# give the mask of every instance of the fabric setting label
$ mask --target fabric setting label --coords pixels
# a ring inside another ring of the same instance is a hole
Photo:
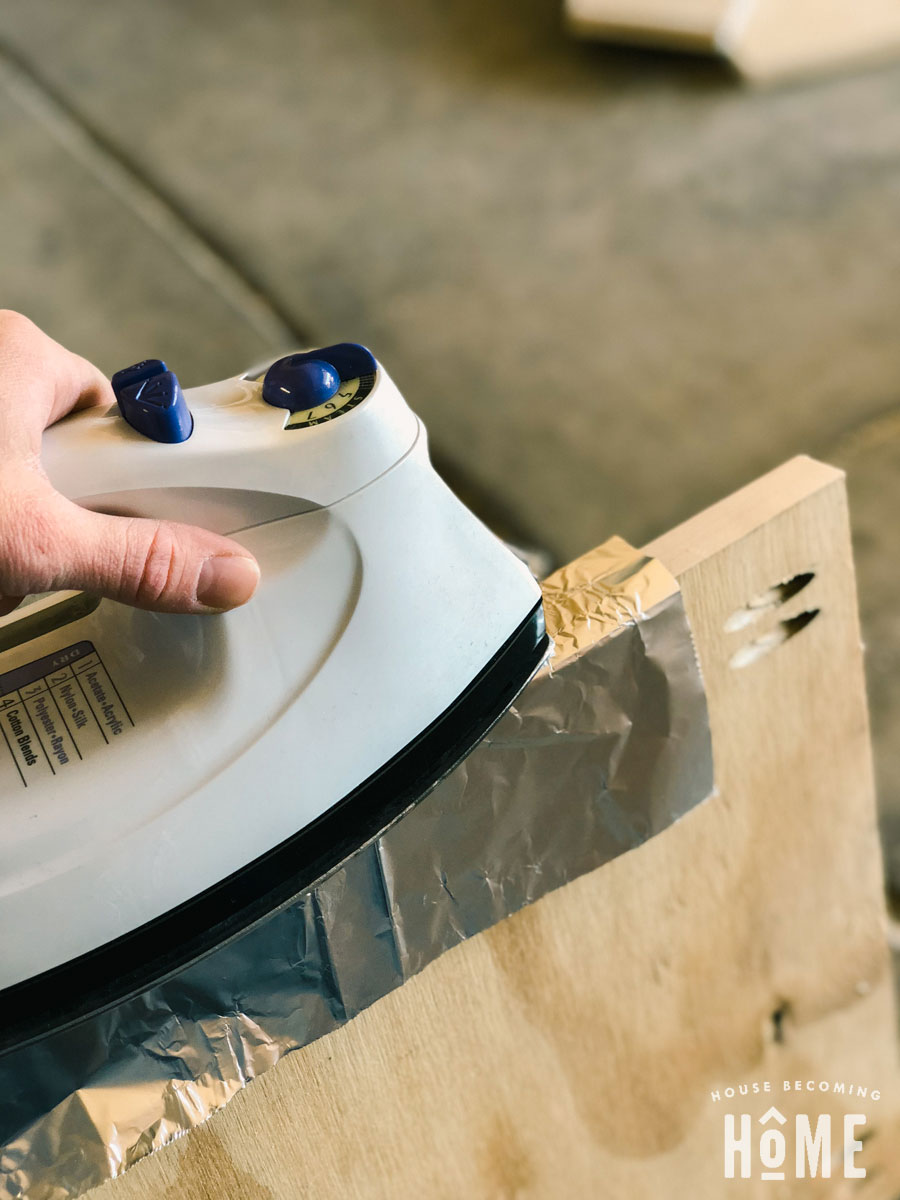
[[[35,781],[57,775],[119,738],[134,726],[131,716],[93,644],[82,641],[0,675],[0,733],[22,784],[27,787]]]

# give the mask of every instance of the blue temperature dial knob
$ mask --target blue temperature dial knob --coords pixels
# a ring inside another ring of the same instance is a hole
[[[313,350],[294,353],[276,361],[266,371],[262,385],[262,398],[268,404],[289,410],[284,426],[285,430],[305,429],[322,424],[348,412],[363,402],[375,385],[377,370],[376,360],[368,349],[356,343],[339,343]]]
[[[262,392],[263,398],[268,404],[294,411],[312,409],[332,399],[340,388],[341,380],[339,373],[330,362],[305,355],[291,355],[280,360],[269,368],[264,379]]]

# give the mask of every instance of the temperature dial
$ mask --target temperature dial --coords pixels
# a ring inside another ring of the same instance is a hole
[[[316,350],[290,355],[275,362],[266,372],[262,386],[262,397],[268,404],[289,410],[284,429],[306,428],[327,422],[352,410],[369,395],[376,381],[377,365],[373,356],[365,347],[351,343],[342,343]]]

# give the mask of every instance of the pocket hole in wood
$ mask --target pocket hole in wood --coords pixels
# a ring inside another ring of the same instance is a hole
[[[772,1041],[777,1044],[783,1044],[785,1041],[785,1025],[790,1013],[790,1005],[786,1002],[779,1005],[771,1014],[771,1033]]]
[[[740,648],[729,660],[729,665],[734,669],[746,667],[770,652],[794,636],[811,623],[819,613],[819,608],[800,613],[796,616],[780,622],[773,630]]]
[[[773,586],[751,599],[729,616],[724,625],[725,632],[733,632],[743,628],[759,619],[764,613],[780,606],[804,589],[815,577],[815,571],[806,571]]]

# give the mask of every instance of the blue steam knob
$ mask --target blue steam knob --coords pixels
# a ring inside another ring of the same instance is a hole
[[[193,419],[176,376],[161,360],[146,360],[117,372],[111,379],[122,417],[138,432],[158,442],[173,444],[183,442],[189,438],[193,429]]]

